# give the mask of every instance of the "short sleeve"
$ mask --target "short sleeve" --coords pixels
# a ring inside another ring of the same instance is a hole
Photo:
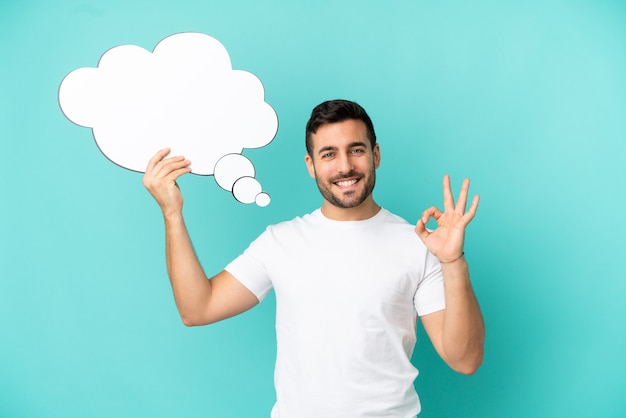
[[[268,248],[271,248],[270,235],[267,230],[253,241],[245,251],[226,266],[225,270],[232,274],[235,278],[247,288],[261,301],[265,298],[272,288],[272,283],[267,270],[265,263],[267,259],[266,252]]]
[[[424,271],[422,279],[418,285],[414,300],[416,310],[419,316],[423,316],[432,313],[445,309],[445,293],[443,280],[443,276],[440,263],[432,253],[428,252],[425,259]]]

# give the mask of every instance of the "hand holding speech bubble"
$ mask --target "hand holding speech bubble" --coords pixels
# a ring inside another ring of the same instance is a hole
[[[206,34],[189,32],[172,35],[159,42],[152,53],[138,46],[124,45],[112,48],[103,54],[96,68],[80,68],[69,73],[63,80],[59,89],[59,104],[65,116],[77,125],[91,128],[98,148],[112,162],[131,171],[143,172],[150,158],[158,149],[169,147],[172,155],[183,155],[192,161],[191,172],[200,175],[213,175],[219,186],[228,191],[240,202],[266,206],[271,201],[255,177],[254,165],[242,154],[243,148],[259,148],[271,143],[278,129],[278,120],[274,110],[264,99],[264,88],[259,79],[249,71],[233,70],[228,53],[220,42]]]

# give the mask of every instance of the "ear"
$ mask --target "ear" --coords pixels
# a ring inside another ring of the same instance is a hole
[[[305,156],[305,161],[309,175],[313,178],[315,178],[315,168],[314,166],[312,157],[307,153]]]
[[[374,165],[375,169],[378,169],[380,165],[381,160],[380,149],[379,144],[375,144],[373,151],[374,161]]]

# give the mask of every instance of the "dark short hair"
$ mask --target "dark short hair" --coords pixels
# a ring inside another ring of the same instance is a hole
[[[321,126],[332,123],[336,123],[351,119],[360,120],[365,124],[367,131],[367,136],[373,149],[376,143],[376,137],[372,121],[363,107],[356,103],[351,101],[338,99],[323,102],[314,108],[306,125],[306,130],[305,141],[307,153],[312,156],[312,135],[316,133]]]

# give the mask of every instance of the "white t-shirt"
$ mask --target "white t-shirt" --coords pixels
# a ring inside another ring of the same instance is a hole
[[[277,401],[271,413],[271,418],[287,418],[414,417],[420,412],[420,402],[413,385],[419,371],[410,362],[416,339],[416,316],[428,314],[445,308],[443,280],[439,262],[425,247],[414,231],[414,227],[401,218],[383,209],[370,219],[359,221],[336,221],[328,219],[318,209],[311,214],[268,227],[241,255],[225,268],[261,300],[274,288],[276,297],[277,356],[275,374]]]

